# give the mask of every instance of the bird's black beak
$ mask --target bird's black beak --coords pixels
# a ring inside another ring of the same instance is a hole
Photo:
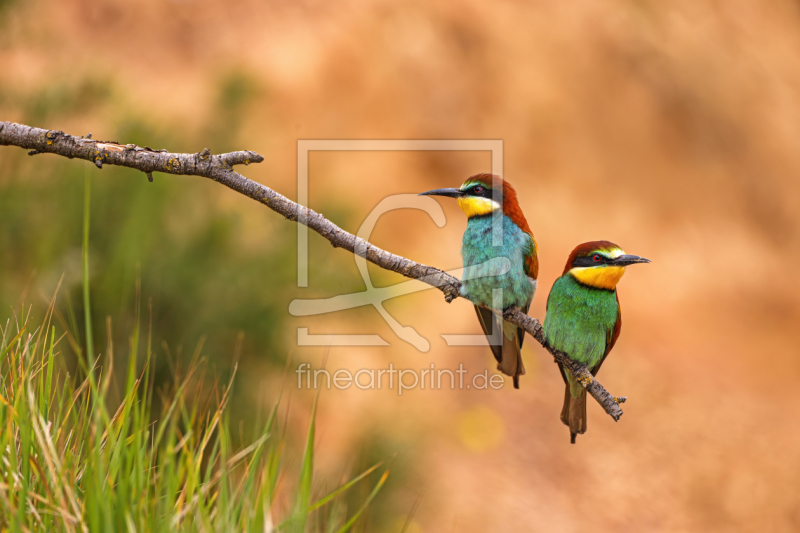
[[[645,258],[633,255],[623,255],[614,259],[613,264],[616,266],[626,266],[639,263],[650,263],[650,260]]]
[[[455,188],[444,188],[442,189],[437,189],[425,192],[419,194],[420,196],[425,195],[433,195],[449,197],[454,198],[459,198],[465,194],[459,189]]]

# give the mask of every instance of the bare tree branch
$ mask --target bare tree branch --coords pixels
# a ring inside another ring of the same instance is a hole
[[[388,252],[340,228],[320,214],[296,203],[267,187],[246,178],[233,170],[232,166],[263,162],[264,158],[253,151],[239,151],[213,156],[208,149],[195,154],[181,154],[141,147],[72,136],[59,131],[52,131],[9,122],[0,122],[0,145],[16,146],[30,150],[29,155],[48,153],[90,161],[100,168],[105,164],[123,166],[144,172],[151,181],[153,172],[204,177],[218,182],[235,191],[259,202],[289,219],[306,225],[326,239],[335,247],[339,247],[361,256],[380,267],[413,279],[418,279],[442,291],[448,303],[459,296],[460,281],[442,270],[422,264]],[[556,361],[567,367],[590,394],[614,420],[618,420],[623,413],[619,405],[625,401],[625,397],[614,397],[593,377],[585,365],[571,359],[565,353],[555,350],[546,344],[540,322],[515,308],[504,310],[504,319],[521,327],[550,352]]]

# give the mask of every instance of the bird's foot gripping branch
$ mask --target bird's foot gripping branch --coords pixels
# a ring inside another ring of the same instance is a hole
[[[214,156],[207,149],[194,154],[182,154],[114,142],[108,142],[70,135],[60,131],[47,130],[9,122],[0,122],[0,145],[15,146],[29,150],[31,155],[47,153],[90,161],[100,168],[105,164],[123,166],[144,172],[151,181],[153,172],[168,174],[200,176],[211,179],[268,207],[288,219],[304,224],[329,241],[333,246],[343,248],[364,258],[381,268],[395,272],[412,279],[418,279],[442,291],[448,303],[459,297],[460,280],[440,270],[385,251],[340,228],[320,214],[296,203],[267,187],[251,180],[234,171],[233,166],[263,162],[263,157],[253,151],[238,151]],[[591,374],[585,365],[573,360],[566,354],[548,346],[544,339],[541,322],[512,307],[502,312],[505,320],[523,329],[550,352],[556,361],[569,369],[587,391],[615,421],[624,413],[619,406],[626,398],[612,396]]]

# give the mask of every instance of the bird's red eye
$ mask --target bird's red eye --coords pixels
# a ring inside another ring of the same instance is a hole
[[[602,257],[598,254],[594,254],[592,258],[594,262],[600,262],[602,259]]]
[[[485,190],[486,189],[482,186],[478,186],[473,189],[473,190],[475,194],[482,194]]]

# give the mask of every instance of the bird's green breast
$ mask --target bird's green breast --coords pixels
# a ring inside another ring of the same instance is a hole
[[[536,288],[536,282],[526,275],[525,268],[525,260],[528,254],[535,253],[533,240],[530,235],[522,230],[507,216],[503,214],[503,238],[501,246],[492,246],[492,216],[474,217],[469,219],[463,238],[462,255],[465,272],[461,291],[463,295],[475,303],[495,307],[492,301],[493,289],[502,289],[503,309],[512,305],[523,308],[531,302]],[[498,274],[497,262],[492,263],[492,259],[507,258],[508,271]]]
[[[548,298],[547,311],[544,326],[544,336],[549,345],[568,354],[571,358],[586,364],[590,368],[597,364],[605,353],[608,340],[618,318],[619,308],[615,291],[589,287],[581,284],[568,273],[556,280]]]

